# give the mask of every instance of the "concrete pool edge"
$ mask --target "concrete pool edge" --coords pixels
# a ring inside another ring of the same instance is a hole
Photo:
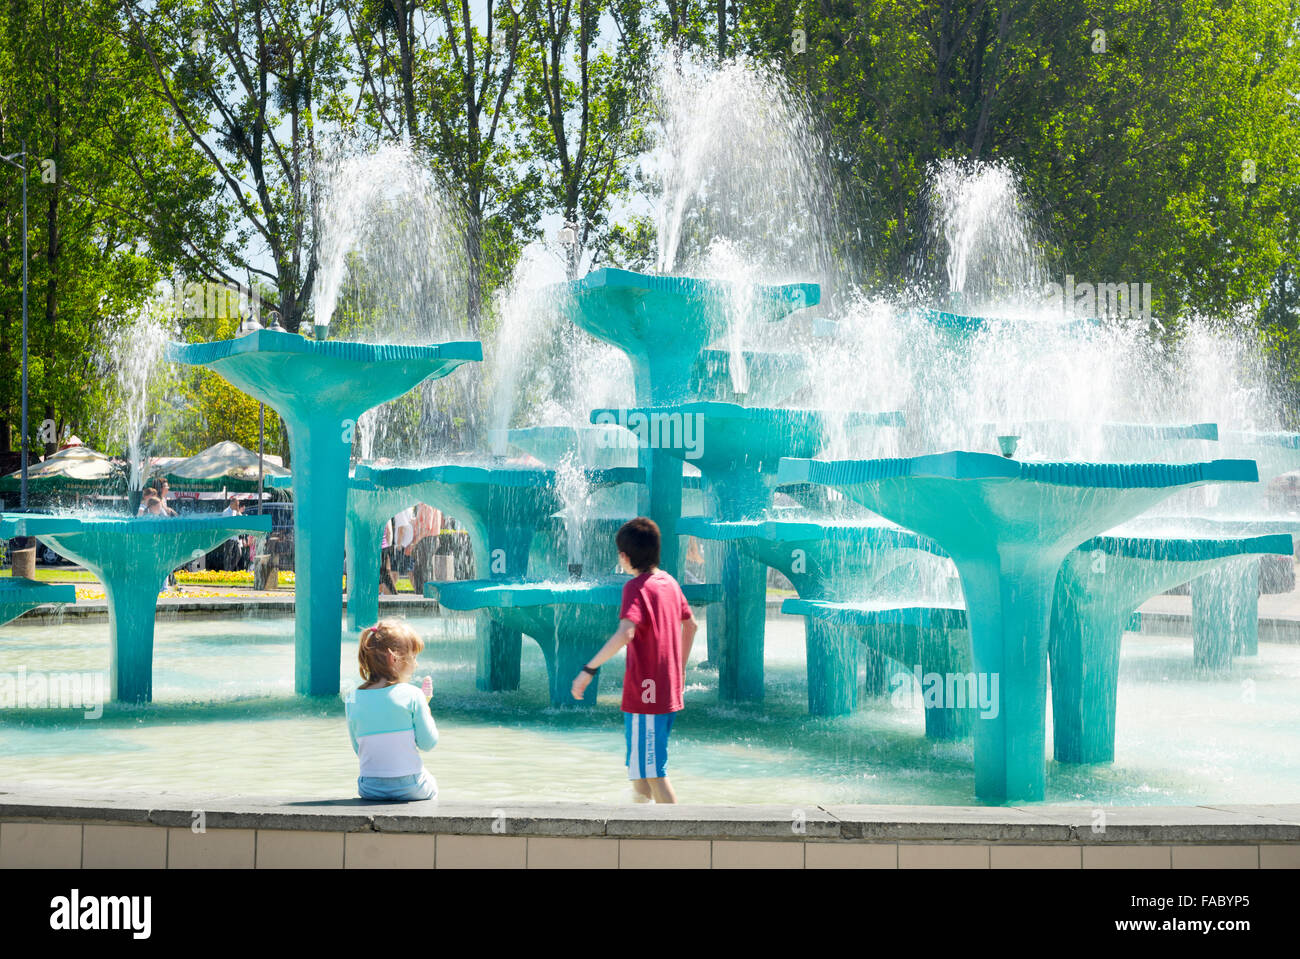
[[[1010,806],[969,807],[826,805],[790,806],[654,806],[559,803],[503,804],[437,802],[378,804],[355,799],[290,799],[196,795],[121,794],[94,798],[0,783],[0,867],[122,865],[268,866],[276,863],[338,867],[370,857],[373,865],[404,865],[411,857],[473,865],[634,865],[637,856],[654,853],[666,865],[806,865],[949,866],[1048,865],[1075,868],[1125,866],[1167,867],[1300,867],[1300,804],[1163,807]]]

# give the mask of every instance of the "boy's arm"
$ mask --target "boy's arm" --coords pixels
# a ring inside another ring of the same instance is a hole
[[[610,659],[631,642],[635,635],[635,623],[627,619],[621,619],[616,631],[596,655],[590,659],[586,665],[593,669],[597,669]]]
[[[592,669],[597,669],[633,640],[635,633],[636,624],[628,619],[621,619],[616,631],[598,652],[585,664]],[[571,694],[574,699],[581,700],[593,677],[584,670],[575,677],[571,686]]]

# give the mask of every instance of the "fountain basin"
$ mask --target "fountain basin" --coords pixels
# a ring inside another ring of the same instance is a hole
[[[801,459],[783,460],[778,476],[782,482],[813,482],[833,487],[869,509],[934,540],[956,562],[968,611],[975,673],[999,684],[1001,703],[996,715],[984,715],[975,723],[976,795],[985,800],[1042,799],[1045,779],[1045,725],[1048,635],[1056,575],[1068,552],[1080,543],[1137,515],[1179,489],[1214,482],[1255,482],[1257,475],[1254,462],[1230,460],[1185,464],[1028,463],[984,453],[954,451],[922,457],[830,462]]]
[[[1021,454],[1032,448],[1032,458],[1054,458],[1078,454],[1079,450],[1087,450],[1107,461],[1145,461],[1151,458],[1181,458],[1189,453],[1198,454],[1205,443],[1219,440],[1218,426],[1213,423],[1159,424],[1075,421],[1065,420],[1032,420],[983,425],[986,442],[991,447],[995,433],[1008,431],[1021,437]]]
[[[28,535],[35,535],[44,545],[92,570],[103,584],[109,606],[111,647],[110,688],[113,700],[128,702],[149,702],[152,698],[152,664],[155,611],[159,592],[167,575],[174,569],[206,553],[231,536],[239,533],[268,534],[271,528],[271,516],[249,517],[193,516],[142,518],[117,516],[67,517],[28,516],[22,517]]]
[[[939,330],[954,337],[972,337],[991,329],[1006,325],[1024,326],[1035,325],[1072,335],[1078,335],[1097,329],[1100,325],[1100,318],[1083,318],[1049,317],[1033,318],[980,316],[933,309],[922,309],[921,316]]]
[[[686,277],[658,276],[611,268],[597,270],[566,286],[565,311],[572,322],[592,335],[624,351],[632,364],[638,405],[687,401],[694,367],[709,344],[728,335],[731,323],[728,303],[740,295],[754,318],[764,322],[778,321],[799,310],[818,304],[821,296],[818,284],[757,285],[742,291],[736,284]]]
[[[847,520],[807,517],[798,519],[717,521],[700,518],[684,519],[678,531],[701,539],[734,543],[746,557],[783,572],[803,599],[843,599],[872,592],[883,578],[922,552],[943,555],[936,545],[913,532],[875,520]],[[807,619],[809,713],[816,715],[850,714],[857,705],[858,644],[836,636],[827,624]],[[752,642],[722,647],[721,673],[752,674],[741,683],[762,683],[762,645]],[[754,658],[732,665],[727,657],[745,653]]]
[[[481,344],[471,341],[422,346],[381,345],[341,341],[313,340],[278,330],[259,330],[236,339],[198,344],[172,344],[168,356],[177,363],[209,367],[242,391],[275,409],[287,424],[296,492],[294,514],[297,576],[295,685],[300,694],[337,696],[340,679],[337,651],[342,637],[342,582],[349,464],[356,422],[365,411],[402,395],[425,380],[446,376],[464,363],[482,360]]]
[[[717,401],[700,401],[666,406],[592,410],[591,422],[601,425],[618,425],[633,432],[641,446],[697,467],[705,479],[706,494],[713,515],[720,519],[742,519],[762,514],[770,507],[780,459],[790,456],[811,456],[821,451],[837,426],[850,436],[877,428],[898,428],[904,425],[904,416],[900,411],[835,413],[821,410],[748,407]]]
[[[631,577],[613,577],[599,580],[531,583],[507,583],[478,580],[426,584],[425,595],[438,598],[439,604],[453,610],[481,610],[504,630],[532,637],[541,647],[546,663],[552,706],[573,705],[570,687],[575,676],[616,630],[624,585]],[[683,584],[683,592],[691,605],[714,603],[721,594],[716,585]],[[600,678],[598,669],[582,701],[589,706],[595,702]]]
[[[0,577],[0,625],[11,621],[31,609],[48,604],[76,604],[75,585],[46,583],[15,576]],[[0,515],[0,538],[5,540],[29,535],[26,515]],[[60,527],[71,530],[75,525],[75,521],[52,517],[40,517],[46,524],[46,529]]]

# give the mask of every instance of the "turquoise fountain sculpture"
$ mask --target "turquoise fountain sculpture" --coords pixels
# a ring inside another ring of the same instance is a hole
[[[1213,482],[1255,482],[1257,475],[1253,461],[1218,461],[1177,465],[1025,462],[986,453],[957,451],[909,458],[828,462],[805,459],[784,459],[778,477],[781,482],[811,482],[831,486],[875,512],[932,539],[954,559],[962,584],[973,648],[972,663],[976,676],[998,684],[1000,702],[995,714],[982,713],[975,725],[975,781],[977,797],[989,800],[1042,800],[1045,787],[1045,726],[1048,634],[1057,573],[1068,552],[1080,543],[1143,512],[1179,488]]]
[[[534,535],[541,522],[565,507],[556,485],[556,472],[547,468],[446,464],[420,467],[385,467],[357,466],[355,478],[381,491],[406,490],[417,501],[432,505],[455,517],[469,533],[478,577],[491,581],[521,581],[528,573],[528,562]],[[508,628],[501,620],[483,616],[478,618],[479,660],[477,684],[483,690],[513,689],[519,687],[521,632]],[[586,471],[585,478],[590,487],[639,482],[643,475],[638,467]]]
[[[172,344],[169,357],[179,363],[210,368],[239,389],[278,411],[288,430],[295,491],[296,652],[295,687],[301,694],[334,696],[339,693],[345,532],[350,457],[356,421],[365,411],[404,394],[427,379],[445,376],[464,363],[482,360],[481,344],[471,341],[424,346],[385,345],[310,339],[283,331],[262,329],[231,340],[186,345]]]
[[[1292,537],[1286,534],[1258,535],[1220,525],[1212,531],[1203,524],[1183,524],[1172,521],[1165,531],[1145,522],[1094,537],[1068,553],[1058,573],[1052,610],[1049,649],[1053,711],[1053,751],[1058,762],[1101,763],[1114,760],[1115,721],[1121,639],[1131,614],[1148,599],[1215,568],[1272,553],[1291,555]]]
[[[111,641],[111,691],[113,700],[140,703],[152,701],[154,621],[158,595],[169,572],[211,550],[230,537],[239,533],[268,534],[271,528],[271,516],[231,516],[126,517],[102,516],[61,517],[23,516],[27,532],[63,556],[80,563],[95,574],[103,584],[109,606]]]
[[[542,650],[547,667],[550,699],[552,706],[573,705],[570,686],[581,669],[617,629],[625,576],[601,579],[565,582],[526,582],[464,581],[426,584],[425,595],[437,597],[441,606],[455,610],[474,610],[491,619],[504,632],[531,636]],[[693,606],[714,602],[719,595],[717,585],[685,584],[682,591]],[[589,705],[596,701],[599,670],[585,693],[583,702]]]
[[[981,689],[978,676],[971,670],[971,650],[966,611],[959,606],[909,601],[876,600],[848,601],[797,598],[783,601],[782,613],[805,616],[807,626],[830,632],[839,642],[865,645],[917,678],[924,711],[927,739],[952,740],[968,736],[982,696],[988,701],[991,690],[986,682]],[[901,691],[902,680],[897,669],[885,678],[895,695]]]
[[[650,275],[615,269],[600,269],[564,287],[564,308],[572,323],[626,353],[633,370],[636,405],[643,407],[679,403],[694,399],[691,386],[710,376],[705,355],[712,343],[728,338],[734,319],[770,322],[784,319],[794,312],[819,303],[820,287],[808,283],[746,287],[710,280]],[[639,463],[646,469],[646,486],[637,511],[656,520],[662,534],[661,567],[681,578],[677,520],[681,516],[682,476],[681,460],[647,444],[641,450]],[[732,307],[743,305],[744,318]]]
[[[637,434],[640,443],[697,466],[705,479],[706,505],[712,519],[739,520],[760,517],[772,506],[781,457],[815,455],[824,448],[837,424],[849,437],[873,428],[900,427],[904,421],[901,412],[872,413],[854,412],[836,414],[817,410],[751,408],[728,403],[707,401],[629,410],[596,409],[590,415],[596,424],[618,423]],[[766,568],[762,562],[742,553],[735,543],[723,543],[719,575],[724,599],[708,623],[710,659],[719,666],[719,694],[726,701],[760,701],[763,697]]]
[[[937,545],[913,532],[876,519],[845,519],[807,515],[801,512],[797,518],[720,521],[701,518],[683,518],[679,531],[705,539],[735,543],[745,556],[784,573],[802,600],[828,600],[870,595],[888,575],[921,553],[942,555]],[[860,635],[856,630],[844,630],[823,618],[808,615],[804,624],[807,652],[808,708],[812,715],[839,715],[851,713],[857,706]],[[879,670],[869,674],[868,687],[882,693],[887,677]]]
[[[555,468],[567,463],[587,468],[635,467],[640,457],[640,448],[636,437],[616,424],[598,425],[585,424],[580,426],[530,427],[501,431],[493,438],[497,444],[512,447],[539,460],[542,464]],[[591,503],[593,512],[630,518],[638,514],[638,490],[625,487],[592,490]],[[681,516],[700,515],[703,511],[700,476],[687,474],[682,481]]]
[[[1192,581],[1189,587],[1193,605],[1194,654],[1198,665],[1206,669],[1221,670],[1229,667],[1233,651],[1255,656],[1258,650],[1259,595],[1261,588],[1261,557],[1242,559]],[[1250,458],[1257,463],[1260,479],[1259,485],[1213,489],[1213,503],[1207,507],[1211,517],[1256,521],[1255,533],[1300,532],[1300,526],[1293,516],[1288,526],[1284,517],[1271,518],[1268,484],[1279,475],[1300,468],[1300,432],[1224,431],[1220,445],[1226,455]]]
[[[412,489],[404,487],[387,488],[376,486],[371,480],[354,478],[349,480],[345,535],[346,550],[347,626],[349,632],[355,633],[375,623],[379,617],[379,593],[381,570],[380,546],[384,525],[398,513],[420,502]]]
[[[74,604],[76,600],[75,586],[71,584],[44,583],[17,576],[0,578],[0,624],[7,623],[34,608],[48,604]],[[12,538],[28,536],[28,516],[20,514],[8,515],[0,514],[0,539],[7,540]],[[46,531],[53,528],[72,529],[77,521],[64,518],[40,517]]]

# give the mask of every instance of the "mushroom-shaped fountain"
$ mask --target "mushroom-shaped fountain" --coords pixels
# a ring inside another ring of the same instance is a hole
[[[34,535],[45,545],[91,570],[103,583],[109,607],[111,642],[111,695],[114,700],[139,703],[151,701],[155,613],[159,592],[169,572],[209,551],[225,540],[238,533],[269,534],[271,527],[271,516],[228,516],[129,517],[118,515],[68,517],[24,515],[27,535]]]
[[[1182,487],[1225,481],[1254,482],[1257,476],[1253,461],[1217,461],[1176,465],[1024,462],[987,453],[956,451],[919,457],[829,462],[801,459],[784,459],[778,477],[781,482],[811,482],[831,486],[870,509],[935,541],[955,562],[962,583],[973,649],[972,662],[976,675],[998,683],[1001,701],[995,714],[982,714],[975,726],[975,783],[977,797],[990,800],[1042,800],[1045,786],[1045,731],[1048,635],[1056,576],[1068,552],[1080,543],[1139,514]]]
[[[340,645],[342,637],[342,584],[349,468],[355,423],[365,411],[402,395],[426,379],[445,376],[466,362],[482,360],[481,344],[471,341],[424,346],[385,345],[310,339],[282,331],[262,329],[231,340],[171,346],[170,358],[180,363],[207,367],[279,413],[288,430],[295,490],[296,608],[295,687],[300,694],[337,696],[340,686]]]
[[[1252,562],[1265,553],[1291,554],[1293,538],[1288,534],[1256,535],[1245,529],[1200,529],[1171,519],[1165,529],[1141,522],[1094,537],[1068,553],[1058,573],[1052,610],[1049,652],[1053,709],[1053,751],[1058,762],[1100,763],[1114,760],[1115,719],[1121,639],[1132,613],[1148,599],[1208,571],[1231,563]]]

